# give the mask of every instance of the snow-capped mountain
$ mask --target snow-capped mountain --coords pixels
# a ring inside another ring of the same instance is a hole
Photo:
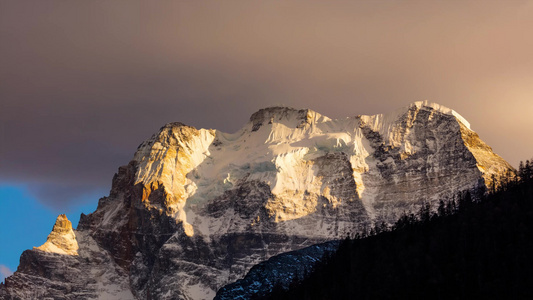
[[[345,237],[377,222],[393,223],[404,212],[415,211],[426,202],[432,203],[458,192],[480,186],[490,186],[512,168],[472,131],[468,122],[453,110],[429,102],[417,102],[391,113],[368,116],[357,116],[334,120],[307,109],[300,110],[284,107],[265,108],[253,114],[247,124],[238,132],[229,134],[214,130],[198,129],[179,123],[170,123],[140,145],[130,163],[118,169],[109,196],[100,199],[96,212],[81,217],[77,230],[73,230],[66,217],[60,215],[46,243],[22,254],[19,269],[0,288],[0,299],[12,298],[95,299],[212,299],[219,288],[242,277],[252,266],[275,255],[326,241]]]

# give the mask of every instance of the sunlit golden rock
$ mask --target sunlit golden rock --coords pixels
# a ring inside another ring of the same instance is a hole
[[[66,215],[62,214],[57,217],[57,218],[52,230],[48,237],[46,242],[42,245],[34,248],[36,249],[48,252],[71,255],[78,255],[78,243],[74,232],[72,227],[72,223],[67,219]]]

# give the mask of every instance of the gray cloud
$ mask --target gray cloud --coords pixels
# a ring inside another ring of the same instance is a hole
[[[179,121],[198,127],[235,131],[259,108],[275,104],[311,108],[331,117],[388,112],[414,101],[427,99],[453,108],[466,117],[484,140],[513,165],[532,156],[533,100],[533,59],[532,19],[533,7],[529,1],[497,2],[462,1],[458,2],[333,2],[311,1],[277,2],[168,2],[96,1],[67,3],[58,1],[14,1],[0,3],[0,152],[0,181],[31,183],[33,192],[45,203],[55,207],[67,205],[79,195],[106,189],[117,167],[128,162],[138,144],[167,122]]]

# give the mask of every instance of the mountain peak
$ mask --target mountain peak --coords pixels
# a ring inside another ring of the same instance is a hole
[[[42,245],[38,247],[34,248],[40,250],[48,252],[71,255],[77,255],[78,245],[75,234],[72,227],[72,223],[68,220],[65,214],[60,214],[57,218],[52,230],[48,237],[46,242]]]
[[[335,240],[363,230],[374,224],[393,224],[401,215],[417,211],[429,203],[435,209],[440,199],[449,199],[458,193],[477,188],[487,188],[513,168],[484,144],[476,133],[466,127],[469,123],[452,110],[437,104],[421,100],[391,113],[343,118],[332,120],[311,110],[286,107],[268,107],[255,112],[243,129],[233,134],[207,129],[198,129],[179,123],[169,123],[141,145],[128,165],[121,167],[114,177],[110,195],[100,200],[96,211],[82,218],[76,232],[64,214],[59,216],[44,246],[25,252],[21,258],[21,269],[8,280],[13,288],[0,289],[0,295],[28,295],[36,289],[42,290],[44,296],[55,299],[65,299],[84,294],[86,298],[131,299],[164,298],[168,295],[182,299],[212,299],[220,287],[243,276],[252,266],[277,254],[330,240]],[[76,282],[63,283],[71,278]],[[30,278],[26,274],[38,274]],[[105,286],[110,292],[102,292]]]
[[[266,124],[290,122],[295,124],[286,124],[292,127],[302,127],[308,124],[314,123],[322,119],[324,121],[330,119],[310,109],[296,109],[291,107],[275,106],[261,109],[250,116],[250,121],[252,124],[252,131],[257,131],[262,126]]]
[[[469,129],[471,129],[470,124],[467,120],[454,110],[439,104],[426,100],[422,101],[418,101],[413,103],[408,107],[411,108],[415,108],[415,107],[419,109],[426,108],[430,108],[434,110],[445,114],[454,116],[457,119],[464,125]]]

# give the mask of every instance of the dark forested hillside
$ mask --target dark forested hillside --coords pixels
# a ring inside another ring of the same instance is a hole
[[[443,201],[435,214],[429,211],[429,206],[421,211],[418,216],[406,216],[399,220],[391,230],[378,229],[369,236],[345,240],[334,254],[317,265],[302,282],[293,282],[288,292],[280,287],[274,289],[271,294],[260,299],[468,299],[533,299],[533,161],[520,164],[519,177],[510,178],[500,186],[484,194],[473,195],[466,193],[447,204]]]

